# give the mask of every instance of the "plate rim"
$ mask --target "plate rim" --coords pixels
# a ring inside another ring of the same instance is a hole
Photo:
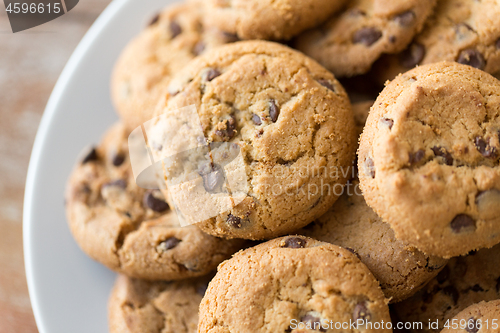
[[[34,265],[32,254],[33,249],[31,240],[33,236],[31,227],[34,222],[33,217],[33,207],[36,179],[36,175],[42,158],[41,154],[49,133],[50,124],[52,122],[66,86],[78,68],[81,62],[92,47],[96,40],[100,34],[127,3],[133,0],[113,0],[98,17],[78,44],[63,69],[51,93],[41,119],[35,138],[30,157],[26,179],[23,207],[22,232],[25,271],[29,297],[37,328],[40,333],[44,333],[48,332],[41,312],[40,301],[35,285],[35,279],[33,267]]]

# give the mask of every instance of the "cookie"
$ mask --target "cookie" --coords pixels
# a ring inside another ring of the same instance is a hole
[[[471,306],[461,312],[449,322],[449,326],[441,331],[443,333],[468,333],[472,332],[491,333],[495,333],[499,331],[500,309],[500,300],[488,302],[481,302]]]
[[[359,75],[368,72],[374,62],[383,54],[398,53],[405,49],[415,35],[423,28],[425,20],[429,17],[437,0],[412,0],[400,1],[378,0],[354,0],[349,2],[347,10],[340,14],[331,18],[322,26],[300,35],[294,43],[296,48],[315,59],[339,77]]]
[[[364,264],[368,267],[380,284],[385,296],[393,302],[398,302],[409,297],[421,288],[441,270],[446,265],[447,260],[438,257],[428,256],[405,243],[396,239],[394,233],[388,224],[383,222],[365,202],[357,181],[353,181],[340,198],[327,213],[298,233],[312,238],[337,245],[350,250],[357,255]]]
[[[228,238],[265,239],[293,232],[308,224],[326,212],[338,197],[333,190],[344,187],[355,156],[356,138],[353,116],[348,98],[343,88],[328,71],[311,59],[289,48],[276,43],[260,41],[249,41],[230,44],[208,53],[194,60],[174,79],[169,89],[172,93],[166,97],[165,108],[159,111],[161,116],[178,117],[186,112],[177,110],[182,107],[191,106],[196,108],[201,130],[199,141],[218,144],[228,143],[241,150],[243,176],[239,178],[248,185],[248,190],[239,204],[214,217],[203,220],[196,225],[209,234]],[[192,187],[185,186],[175,194],[186,199],[189,206],[200,207],[205,203],[206,197],[197,197]],[[156,137],[147,135],[154,154],[160,157],[171,142],[160,135]],[[193,126],[174,128],[180,141],[194,135]],[[203,186],[210,191],[200,178],[198,187]],[[194,157],[188,157],[185,162],[190,164]],[[159,122],[151,126],[163,126]],[[181,148],[188,144],[180,143]]]
[[[216,27],[221,30],[234,34],[244,39],[287,40],[305,30],[313,27],[321,23],[336,12],[342,8],[346,0],[285,0],[281,1],[261,0],[234,0],[230,1],[222,0],[209,0],[205,2],[207,14],[206,19],[207,25]]]
[[[239,240],[228,241],[205,234],[194,226],[183,228],[179,226],[176,216],[169,208],[161,192],[144,190],[136,185],[132,172],[128,155],[127,132],[122,124],[116,124],[107,132],[100,145],[92,150],[74,170],[68,182],[66,196],[66,210],[68,222],[73,236],[83,251],[91,257],[115,271],[137,278],[173,280],[204,275],[216,268],[219,263],[241,248],[243,242]]]
[[[415,330],[415,332],[439,332],[443,329],[446,322],[468,307],[478,302],[495,300],[500,298],[500,265],[498,264],[500,256],[500,244],[490,249],[485,249],[472,253],[465,257],[452,258],[444,269],[422,289],[410,298],[400,303],[392,305],[393,309],[397,314],[401,322],[423,322],[423,330]],[[428,327],[428,323],[438,321],[439,325],[433,329]]]
[[[375,76],[383,80],[391,80],[398,75],[418,65],[434,63],[442,61],[454,61],[480,69],[492,74],[500,71],[500,4],[494,0],[477,1],[473,0],[440,0],[434,13],[426,24],[422,32],[416,36],[412,43],[405,51],[398,55],[385,56],[374,67]]]
[[[174,333],[196,333],[198,322],[198,308],[208,284],[209,279],[205,277],[191,280],[172,282],[157,281],[157,282],[134,279],[119,275],[117,279],[109,300],[108,309],[108,324],[110,333],[147,333],[151,332]]]
[[[236,40],[236,37],[214,29],[206,28],[202,23],[203,13],[199,4],[177,4],[167,8],[160,13],[151,18],[149,26],[127,45],[116,64],[112,76],[111,87],[112,99],[119,115],[128,128],[132,130],[153,118],[155,108],[172,75],[178,71],[193,58],[211,48]]]
[[[425,253],[447,258],[465,254],[472,250],[491,247],[500,242],[500,175],[499,160],[500,144],[499,140],[500,116],[500,81],[488,74],[472,67],[451,62],[443,62],[419,67],[400,76],[390,83],[379,96],[368,116],[367,124],[361,137],[358,158],[359,177],[366,202],[395,230],[396,237],[416,247]]]
[[[391,329],[374,329],[368,325],[390,321],[388,306],[378,283],[363,263],[351,252],[334,245],[299,236],[288,236],[270,241],[238,253],[231,259],[220,265],[216,275],[209,285],[200,307],[199,333],[226,332],[250,333],[269,332],[337,332],[340,324],[359,323],[356,331],[369,332],[391,332]],[[364,324],[356,321],[362,319]]]

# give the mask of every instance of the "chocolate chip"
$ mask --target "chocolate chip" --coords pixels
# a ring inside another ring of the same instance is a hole
[[[416,18],[416,16],[414,12],[410,10],[408,10],[397,15],[393,18],[396,23],[403,27],[407,27],[411,26],[414,22]]]
[[[365,173],[373,179],[375,178],[376,171],[375,168],[374,162],[371,158],[367,157],[365,161]]]
[[[463,51],[462,51],[459,56],[457,60],[458,63],[471,66],[475,68],[483,70],[486,66],[486,62],[483,55],[478,51],[475,49],[467,49]]]
[[[475,140],[475,145],[477,149],[482,155],[483,156],[487,158],[496,158],[497,154],[496,153],[496,149],[495,147],[491,147],[487,141],[484,138],[480,137],[476,137]]]
[[[215,132],[215,134],[219,136],[224,141],[228,141],[232,138],[233,138],[236,133],[236,120],[233,115],[228,119],[224,120],[219,124],[218,128]]]
[[[361,319],[365,322],[369,322],[371,319],[371,314],[368,310],[365,302],[362,303],[358,303],[355,307],[353,313],[353,320],[356,321],[359,319]]]
[[[223,35],[226,43],[231,43],[235,42],[240,41],[240,38],[235,34],[230,33],[226,32],[222,32]]]
[[[459,214],[454,218],[450,224],[451,227],[454,233],[459,233],[464,229],[469,229],[473,227],[475,230],[475,222],[470,216],[463,214]]]
[[[459,297],[459,293],[456,288],[452,286],[448,286],[443,289],[443,293],[448,296],[452,299],[454,305],[456,305],[458,301]]]
[[[97,152],[95,148],[92,148],[90,152],[84,157],[81,163],[83,164],[87,164],[86,163],[98,160],[98,157]]]
[[[380,122],[383,124],[389,127],[390,131],[391,130],[394,124],[394,121],[392,119],[386,118],[382,118],[381,117]]]
[[[453,165],[453,161],[454,161],[450,153],[445,149],[445,148],[436,146],[432,148],[432,150],[435,156],[441,157],[444,158],[445,163],[450,166]]]
[[[169,209],[169,205],[164,201],[155,197],[152,191],[149,191],[145,193],[143,201],[144,206],[145,206],[156,212],[160,213],[165,211]]]
[[[411,165],[419,163],[425,156],[425,151],[421,149],[417,151],[417,152],[409,154],[409,161]]]
[[[426,50],[424,46],[418,43],[413,43],[404,51],[399,55],[399,62],[403,67],[408,68],[412,68],[418,65],[422,61],[426,54]]]
[[[112,162],[115,167],[118,167],[122,165],[125,160],[125,156],[122,154],[116,154],[114,157]]]
[[[228,225],[234,228],[239,229],[242,227],[241,218],[233,215],[231,214],[229,214],[227,219],[226,221]]]
[[[353,43],[358,44],[363,44],[366,46],[370,46],[374,44],[376,42],[382,37],[382,33],[377,29],[372,27],[365,27],[355,32],[354,36],[353,37]]]
[[[160,16],[158,12],[157,14],[156,14],[153,16],[148,24],[148,26],[151,26],[155,24],[159,21]]]
[[[361,259],[360,255],[353,249],[349,247],[345,247],[345,249],[354,254],[359,259]]]
[[[171,31],[171,39],[173,39],[178,36],[178,35],[182,33],[182,29],[180,25],[176,22],[175,21],[171,21],[169,25],[170,33]]]
[[[497,282],[496,285],[496,289],[497,293],[500,293],[500,277],[499,277],[496,282]]]
[[[318,330],[322,332],[326,332],[326,330],[322,327],[320,318],[317,317],[311,314],[308,314],[303,317],[302,317],[300,321],[304,323],[306,326],[311,328],[314,330]]]
[[[296,237],[290,237],[285,240],[284,245],[283,247],[288,248],[304,248],[306,244],[306,240],[302,238]]]
[[[221,75],[221,73],[219,70],[215,69],[210,69],[204,73],[202,78],[204,82],[209,82]]]
[[[203,185],[206,191],[213,194],[220,193],[224,191],[223,185],[225,184],[225,176],[223,168],[219,165],[214,163],[209,163],[201,167],[199,171],[199,175],[201,176],[203,181]]]
[[[255,114],[252,115],[252,120],[256,126],[257,124],[258,126],[262,124],[262,120],[261,120],[260,116],[259,116]]]
[[[445,282],[449,279],[450,275],[450,268],[447,266],[445,266],[441,272],[437,275],[436,279],[439,284],[441,284]]]
[[[321,79],[316,82],[320,83],[323,86],[332,91],[335,92],[335,89],[333,85],[330,81],[323,79]]]
[[[174,237],[170,237],[159,244],[157,248],[158,249],[162,251],[166,251],[174,248],[182,241]]]
[[[275,123],[278,119],[280,113],[280,109],[277,105],[274,99],[271,99],[269,102],[269,114],[271,118],[271,120]]]
[[[124,189],[127,187],[127,182],[124,180],[122,179],[117,180],[113,181],[103,184],[103,188],[108,187],[118,187]]]
[[[481,326],[477,324],[479,323],[472,317],[467,321],[467,324],[465,328],[466,332],[471,333],[476,333],[479,331],[480,327]]]
[[[203,41],[199,41],[193,48],[193,54],[197,56],[201,54],[205,51],[206,46],[204,42]]]
[[[367,14],[362,10],[358,8],[353,8],[348,11],[348,15],[354,17],[359,16],[363,16]]]
[[[500,191],[496,189],[491,189],[489,190],[480,192],[476,197],[475,203],[476,203],[478,209],[479,215],[481,219],[488,220],[496,218],[500,213]]]
[[[485,290],[478,284],[475,285],[469,289],[475,292],[482,292]]]

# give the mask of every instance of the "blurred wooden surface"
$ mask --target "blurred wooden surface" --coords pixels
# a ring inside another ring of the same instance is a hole
[[[82,0],[72,11],[55,20],[29,30],[13,34],[9,24],[4,5],[0,3],[0,167],[0,333],[11,333],[15,332],[32,333],[37,331],[28,294],[24,268],[22,244],[22,207],[26,174],[32,147],[38,125],[47,101],[56,81],[69,57],[87,30],[104,8],[109,4],[110,0]]]

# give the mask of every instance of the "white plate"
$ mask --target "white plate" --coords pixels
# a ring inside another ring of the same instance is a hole
[[[113,111],[109,95],[109,84],[112,67],[120,52],[129,40],[145,26],[155,12],[175,0],[114,0],[96,21],[72,55],[57,83],[49,100],[36,137],[28,172],[24,205],[24,251],[27,278],[31,301],[39,333],[107,333],[107,300],[115,277],[113,273],[90,259],[80,250],[71,236],[66,222],[63,201],[65,183],[80,151],[91,143],[97,143],[106,128],[118,118]]]

